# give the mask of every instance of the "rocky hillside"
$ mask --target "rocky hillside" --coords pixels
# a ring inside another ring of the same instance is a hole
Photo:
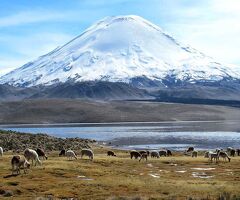
[[[68,149],[70,148],[74,150],[78,150],[81,148],[87,148],[91,147],[89,145],[94,143],[95,141],[85,139],[75,138],[59,138],[47,135],[48,134],[34,134],[22,133],[10,131],[6,131],[0,130],[0,146],[5,150],[22,151],[26,148],[34,148],[32,149],[41,148],[47,150],[45,151],[59,150],[64,149],[62,148]]]

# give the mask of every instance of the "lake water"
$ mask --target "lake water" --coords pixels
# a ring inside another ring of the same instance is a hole
[[[35,134],[38,133],[46,133],[53,136],[62,137],[76,137],[92,139],[102,142],[114,147],[125,149],[151,149],[168,148],[174,150],[182,150],[191,145],[198,149],[206,149],[225,148],[229,146],[240,148],[240,136],[239,122],[171,122],[165,122],[163,123],[120,123],[110,124],[112,123],[104,124],[75,124],[41,125],[10,125],[0,126],[0,129],[31,133]],[[234,131],[225,128],[228,127],[235,127]],[[219,127],[224,130],[223,131],[219,131]]]

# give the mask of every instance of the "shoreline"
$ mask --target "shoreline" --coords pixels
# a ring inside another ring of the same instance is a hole
[[[188,120],[190,121],[184,120],[180,120],[176,121],[156,121],[148,122],[144,121],[128,122],[129,121],[123,122],[93,122],[85,123],[87,122],[81,123],[82,122],[78,123],[22,123],[6,124],[8,123],[1,124],[0,122],[0,128],[5,128],[12,127],[10,128],[25,127],[93,127],[110,126],[108,127],[115,126],[140,126],[138,125],[145,126],[149,126],[147,125],[156,126],[162,124],[178,124],[185,123],[183,124],[190,123],[228,123],[230,122],[235,123],[239,122],[240,124],[240,120],[193,120]]]
[[[163,123],[147,126],[148,124],[137,126],[135,124],[127,126],[126,125],[120,126],[106,126],[105,122],[102,126],[85,126],[81,127],[77,126],[38,126],[35,128],[31,126],[21,126],[18,128],[1,128],[7,133],[16,133],[20,138],[21,132],[30,135],[27,137],[34,137],[42,134],[46,137],[53,137],[59,140],[69,140],[76,141],[76,139],[94,141],[98,144],[123,150],[136,149],[156,149],[167,148],[178,151],[183,149],[187,146],[193,146],[200,150],[203,150],[220,148],[224,148],[231,146],[238,148],[238,146],[240,139],[240,131],[206,131],[208,130],[201,131],[196,128],[211,126],[216,126],[216,123],[212,123],[204,122],[203,124],[199,123],[189,124],[181,126],[178,124],[174,126],[172,123]],[[222,122],[221,126],[226,126],[226,122]],[[232,120],[230,124],[232,126]]]

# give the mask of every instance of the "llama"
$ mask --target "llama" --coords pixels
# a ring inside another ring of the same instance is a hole
[[[227,147],[227,152],[229,152],[234,149],[231,147]]]
[[[28,169],[30,168],[30,164],[24,157],[22,160],[20,156],[13,156],[12,160],[11,161],[12,169],[12,173],[13,175],[15,170],[18,173],[16,174],[20,174],[20,170],[22,166],[25,174],[26,174],[27,170]]]
[[[236,150],[235,149],[231,149],[230,152],[230,156],[234,157],[236,153]]]
[[[140,161],[139,159],[139,163],[142,159],[145,159],[147,161],[148,154],[146,153],[142,153],[141,156]]]
[[[194,150],[196,151],[192,151],[192,157],[197,157],[198,155],[198,151]]]
[[[168,150],[167,148],[167,156],[172,156],[173,155],[171,150]]]
[[[226,152],[221,152],[223,151],[219,152],[219,157],[222,157],[225,162],[228,157],[228,159],[229,163],[231,160],[231,159]]]
[[[93,160],[94,156],[94,154],[92,150],[90,149],[82,149],[81,152],[81,158],[85,155],[89,157],[89,159]]]
[[[186,152],[190,152],[194,151],[194,147],[189,147]]]
[[[112,151],[108,151],[107,154],[107,156],[115,156],[116,157],[115,153]]]
[[[150,153],[148,150],[142,150],[138,152],[141,154],[141,155],[145,153],[147,153],[148,157]]]
[[[159,158],[160,157],[158,152],[156,151],[152,151],[151,153],[151,157],[154,158],[154,157]]]
[[[65,156],[66,152],[66,150],[64,149],[62,149],[59,154],[59,156]]]
[[[37,150],[36,151],[40,159],[41,158],[45,158],[47,161],[48,158],[45,153],[42,149],[37,148]]]
[[[219,158],[219,153],[221,152],[217,152],[213,153],[209,153],[209,157],[212,163],[213,160],[215,160],[216,164],[218,162]]]
[[[219,157],[221,153],[221,150],[220,149],[216,149],[216,152],[209,152],[209,157],[212,163],[213,160],[215,160],[216,164],[219,160]]]
[[[215,153],[211,151],[206,151],[204,154],[204,158],[209,158],[210,160],[210,154]]]
[[[238,156],[240,156],[240,149],[237,149],[236,151]]]
[[[134,156],[135,159],[141,158],[141,154],[135,150],[132,150],[130,153],[131,160]]]
[[[30,149],[26,148],[28,149],[25,149],[24,154],[24,156],[27,160],[28,161],[32,160],[32,167],[33,165],[34,160],[35,162],[34,166],[38,165],[36,164],[42,165],[41,161],[39,159],[37,152],[34,150]]]
[[[160,150],[159,153],[160,158],[161,156],[165,156],[166,158],[167,154],[167,151],[165,150]]]
[[[68,160],[72,160],[73,158],[77,159],[77,157],[75,153],[73,152],[75,151],[69,150],[66,152],[66,158],[67,156]]]
[[[3,155],[3,149],[4,148],[0,147],[0,157],[4,156]]]

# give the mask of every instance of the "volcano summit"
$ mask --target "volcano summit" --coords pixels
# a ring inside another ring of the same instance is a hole
[[[240,71],[235,71],[214,61],[213,59],[194,49],[188,46],[183,45],[167,34],[162,29],[148,21],[138,16],[129,16],[107,17],[89,28],[79,36],[75,38],[66,44],[39,58],[7,74],[0,78],[1,85],[5,83],[15,86],[27,87],[39,85],[50,85],[58,83],[64,83],[69,81],[74,82],[96,81],[119,82],[130,83],[137,78],[146,78],[152,81],[157,81],[163,85],[168,85],[162,81],[171,78],[173,83],[178,81],[192,83],[203,81],[208,81],[212,82],[224,79],[238,79],[240,76]]]

